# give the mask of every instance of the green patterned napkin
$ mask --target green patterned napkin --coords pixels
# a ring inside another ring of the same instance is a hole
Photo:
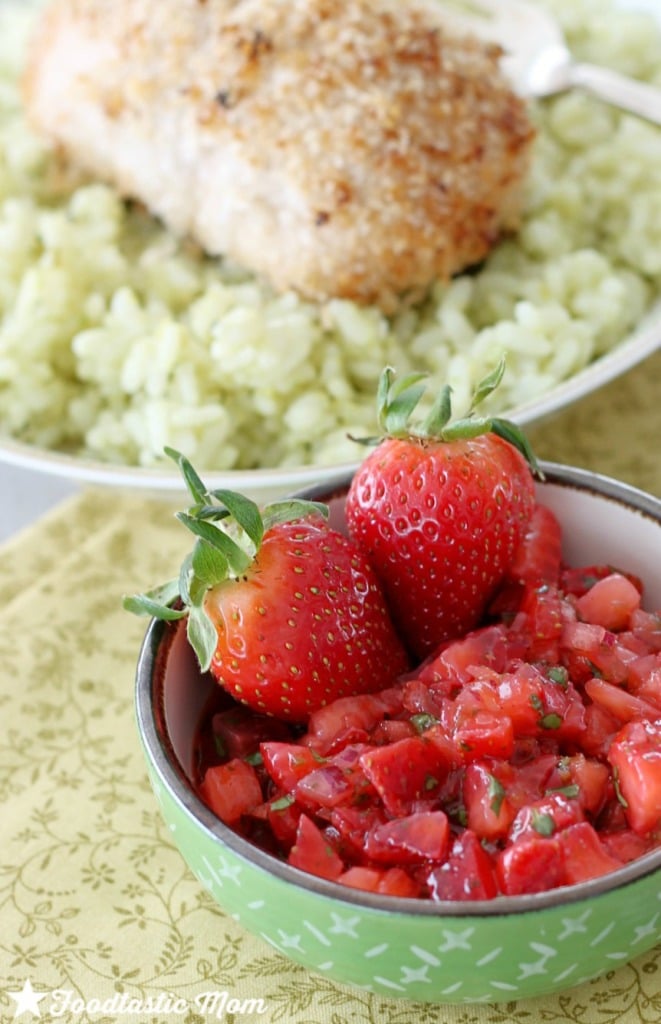
[[[661,1018],[661,947],[597,980],[553,997],[511,1004],[463,1006],[430,1006],[394,1001],[333,983],[291,963],[222,913],[187,869],[162,822],[148,783],[132,712],[134,667],[145,624],[121,611],[121,595],[165,578],[179,562],[189,542],[168,505],[94,491],[68,502],[0,551],[0,722],[0,1021],[128,1022],[160,1023],[217,1021],[301,1024],[486,1024],[572,1021],[582,1024],[656,1024]],[[540,455],[596,468],[661,494],[661,461],[657,445],[661,430],[661,407],[657,395],[661,356],[656,356],[621,380],[533,433]]]

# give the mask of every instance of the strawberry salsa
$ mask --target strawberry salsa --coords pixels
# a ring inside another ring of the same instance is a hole
[[[499,385],[504,362],[478,385],[465,417],[452,420],[449,386],[437,395],[420,423],[412,422],[424,390],[419,373],[397,380],[389,367],[382,374],[377,399],[381,437],[364,439],[375,446],[352,477],[344,502],[345,530],[333,529],[328,505],[294,498],[264,506],[228,490],[209,491],[185,457],[172,449],[194,503],[177,517],[197,538],[177,577],[147,593],[124,599],[128,610],[173,621],[186,619],[186,635],[203,671],[209,670],[218,684],[216,705],[205,718],[199,734],[197,787],[203,801],[232,829],[297,868],[360,890],[435,900],[474,900],[544,891],[599,877],[661,844],[661,615],[643,610],[641,580],[610,564],[574,568],[563,563],[561,528],[553,512],[538,502],[534,477],[540,470],[520,428],[507,420],[477,416],[476,407]]]
[[[560,526],[549,509],[536,504],[526,536],[478,626],[458,639],[446,641],[417,667],[389,680],[379,692],[340,697],[312,712],[303,725],[260,714],[218,692],[220,710],[211,709],[201,725],[198,744],[199,792],[204,802],[231,828],[272,854],[305,871],[366,891],[436,900],[471,900],[544,891],[604,875],[661,844],[661,618],[641,608],[642,583],[634,576],[607,564],[576,568],[561,563]]]

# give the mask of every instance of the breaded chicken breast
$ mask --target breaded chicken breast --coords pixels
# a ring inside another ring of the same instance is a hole
[[[277,290],[293,289],[313,301],[342,296],[391,310],[405,297],[418,296],[436,279],[445,279],[483,258],[503,230],[516,226],[533,133],[526,110],[499,70],[499,49],[474,39],[454,37],[446,32],[436,0],[53,0],[43,16],[29,59],[23,87],[32,124],[82,166],[144,204],[177,234],[192,236],[209,254],[224,254],[271,282]]]

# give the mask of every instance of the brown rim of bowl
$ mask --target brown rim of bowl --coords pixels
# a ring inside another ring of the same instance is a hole
[[[445,918],[494,917],[506,914],[523,914],[574,903],[603,895],[631,884],[661,870],[661,847],[607,874],[588,881],[535,894],[499,897],[462,903],[419,898],[388,896],[355,889],[302,871],[269,854],[235,832],[216,817],[197,795],[173,751],[163,726],[161,682],[163,674],[159,670],[159,648],[166,637],[167,623],[151,620],[140,650],[136,677],[135,706],[138,729],[148,757],[162,784],[186,814],[210,836],[221,842],[243,861],[283,882],[294,885],[316,895],[371,910],[409,915],[440,916]],[[624,505],[661,524],[661,500],[629,485],[595,473],[554,463],[541,462],[540,466],[547,482],[595,492],[619,504]],[[330,495],[327,486],[321,485],[305,490],[305,496],[317,500],[341,494],[348,477]]]

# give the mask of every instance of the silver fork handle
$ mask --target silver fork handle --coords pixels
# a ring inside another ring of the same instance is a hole
[[[571,85],[580,89],[621,109],[639,116],[657,125],[661,125],[661,89],[630,78],[611,70],[587,63],[576,62],[568,69]]]

